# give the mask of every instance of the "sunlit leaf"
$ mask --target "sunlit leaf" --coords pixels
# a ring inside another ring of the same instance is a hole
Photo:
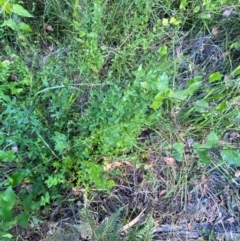
[[[2,25],[1,24],[2,27],[6,26],[10,28],[15,31],[18,31],[18,27],[14,20],[10,18],[10,19],[4,21]]]
[[[31,27],[27,24],[23,22],[20,22],[18,26],[19,26],[19,29],[23,30],[25,32],[32,32],[32,31]]]
[[[218,137],[215,132],[212,132],[208,135],[207,140],[204,146],[207,148],[212,148],[218,146],[218,141],[219,141]]]
[[[167,53],[167,46],[165,44],[161,46],[159,50],[159,52],[161,56],[165,56]]]
[[[176,17],[171,17],[170,22],[170,24],[177,25],[179,25],[181,22],[182,21],[175,18]]]
[[[168,26],[169,24],[169,20],[167,18],[163,18],[162,21],[162,25],[164,26]]]
[[[218,72],[214,72],[216,73],[212,73],[209,78],[210,83],[211,82],[214,82],[222,79],[223,75]]]
[[[153,102],[150,107],[154,109],[158,109],[162,104],[164,99],[163,93],[158,93],[154,98]]]
[[[187,4],[187,0],[181,0],[180,5],[179,9],[180,8],[181,9],[185,9],[185,8]]]
[[[31,14],[25,9],[20,5],[18,4],[13,4],[12,7],[12,11],[17,14],[24,17],[33,17],[33,15]]]

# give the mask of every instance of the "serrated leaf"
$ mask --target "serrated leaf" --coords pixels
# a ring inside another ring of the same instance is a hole
[[[208,165],[210,162],[209,150],[205,148],[205,147],[201,145],[197,142],[196,142],[192,144],[192,146],[194,150],[194,151],[198,156],[200,160],[204,165]]]
[[[12,11],[18,15],[20,16],[27,17],[33,17],[33,15],[31,14],[24,8],[20,5],[18,4],[13,4],[12,7]]]
[[[240,153],[234,150],[230,149],[226,150],[222,150],[220,153],[223,160],[224,161],[229,164],[232,165],[236,165],[234,166],[240,167]]]
[[[208,135],[207,140],[204,146],[207,148],[212,148],[218,146],[218,137],[215,132],[212,132]]]
[[[211,82],[214,82],[222,79],[223,75],[218,72],[214,72],[216,73],[212,73],[209,78],[210,83]]]

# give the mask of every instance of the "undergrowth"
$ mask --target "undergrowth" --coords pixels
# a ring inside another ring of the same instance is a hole
[[[116,184],[113,180],[114,172],[106,172],[104,168],[108,163],[125,157],[140,165],[149,150],[143,150],[139,138],[144,130],[154,130],[164,136],[164,144],[161,143],[161,150],[168,149],[171,156],[179,163],[184,162],[186,143],[190,142],[198,159],[198,166],[211,166],[211,150],[216,147],[219,152],[219,158],[227,165],[240,167],[238,145],[221,141],[227,132],[237,144],[239,128],[239,38],[236,31],[239,16],[238,1],[217,0],[189,1],[138,1],[69,0],[59,1],[9,1],[1,0],[0,5],[0,35],[1,47],[0,54],[0,99],[1,103],[0,130],[0,169],[2,174],[0,182],[0,222],[4,222],[3,237],[10,238],[7,229],[11,227],[15,218],[22,227],[28,227],[30,221],[37,223],[35,216],[41,209],[48,208],[51,203],[61,203],[64,199],[64,190],[69,190],[76,185],[81,186],[90,192],[92,188],[110,191]],[[165,124],[167,129],[161,129]]]

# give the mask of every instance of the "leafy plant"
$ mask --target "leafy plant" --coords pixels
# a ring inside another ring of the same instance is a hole
[[[23,31],[23,32],[27,33],[28,32],[32,32],[32,30],[30,26],[21,20],[22,17],[33,17],[33,15],[31,14],[21,5],[13,3],[11,3],[11,1],[2,0],[0,3],[1,11],[2,11],[6,14],[8,19],[3,22],[1,26],[2,27],[8,27],[19,34]]]
[[[121,231],[124,226],[120,218],[122,209],[119,209],[108,218],[104,220],[98,226],[92,214],[88,209],[85,208],[80,211],[81,224],[77,225],[70,225],[69,223],[70,231],[67,233],[62,231],[58,231],[54,234],[52,236],[48,236],[44,241],[51,241],[55,240],[55,236],[59,238],[58,240],[64,241],[68,239],[68,238],[71,233],[73,237],[77,235],[83,237],[90,237],[94,241],[138,241],[149,241],[153,240],[153,223],[152,219],[150,215],[146,220],[143,225],[139,225],[135,228],[131,228],[129,232],[124,235],[121,234]]]

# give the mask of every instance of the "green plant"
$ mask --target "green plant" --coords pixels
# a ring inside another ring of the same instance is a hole
[[[13,3],[10,3],[13,1],[9,1],[3,0],[1,1],[0,2],[0,8],[1,6],[0,12],[2,13],[3,11],[4,20],[1,26],[2,27],[8,27],[14,31],[19,34],[23,33],[27,33],[32,32],[32,30],[30,26],[24,22],[23,22],[21,18],[26,17],[30,18],[34,16],[31,14],[21,5]]]
[[[98,226],[92,214],[88,209],[85,208],[80,211],[81,224],[77,225],[73,225],[69,224],[70,231],[66,232],[60,230],[45,239],[45,241],[54,241],[57,236],[58,240],[64,241],[68,239],[69,235],[73,238],[76,236],[86,237],[90,237],[94,241],[138,241],[149,241],[153,240],[153,223],[151,215],[149,215],[145,222],[141,225],[137,225],[137,227],[132,228],[124,235],[121,234],[121,231],[124,225],[121,220],[121,213],[122,209],[119,209],[108,218],[103,220]]]
[[[12,220],[12,221],[5,222],[1,221],[0,224],[0,236],[1,240],[5,241],[8,240],[12,239],[13,235],[11,234],[10,234],[9,230],[16,224],[16,220]]]

